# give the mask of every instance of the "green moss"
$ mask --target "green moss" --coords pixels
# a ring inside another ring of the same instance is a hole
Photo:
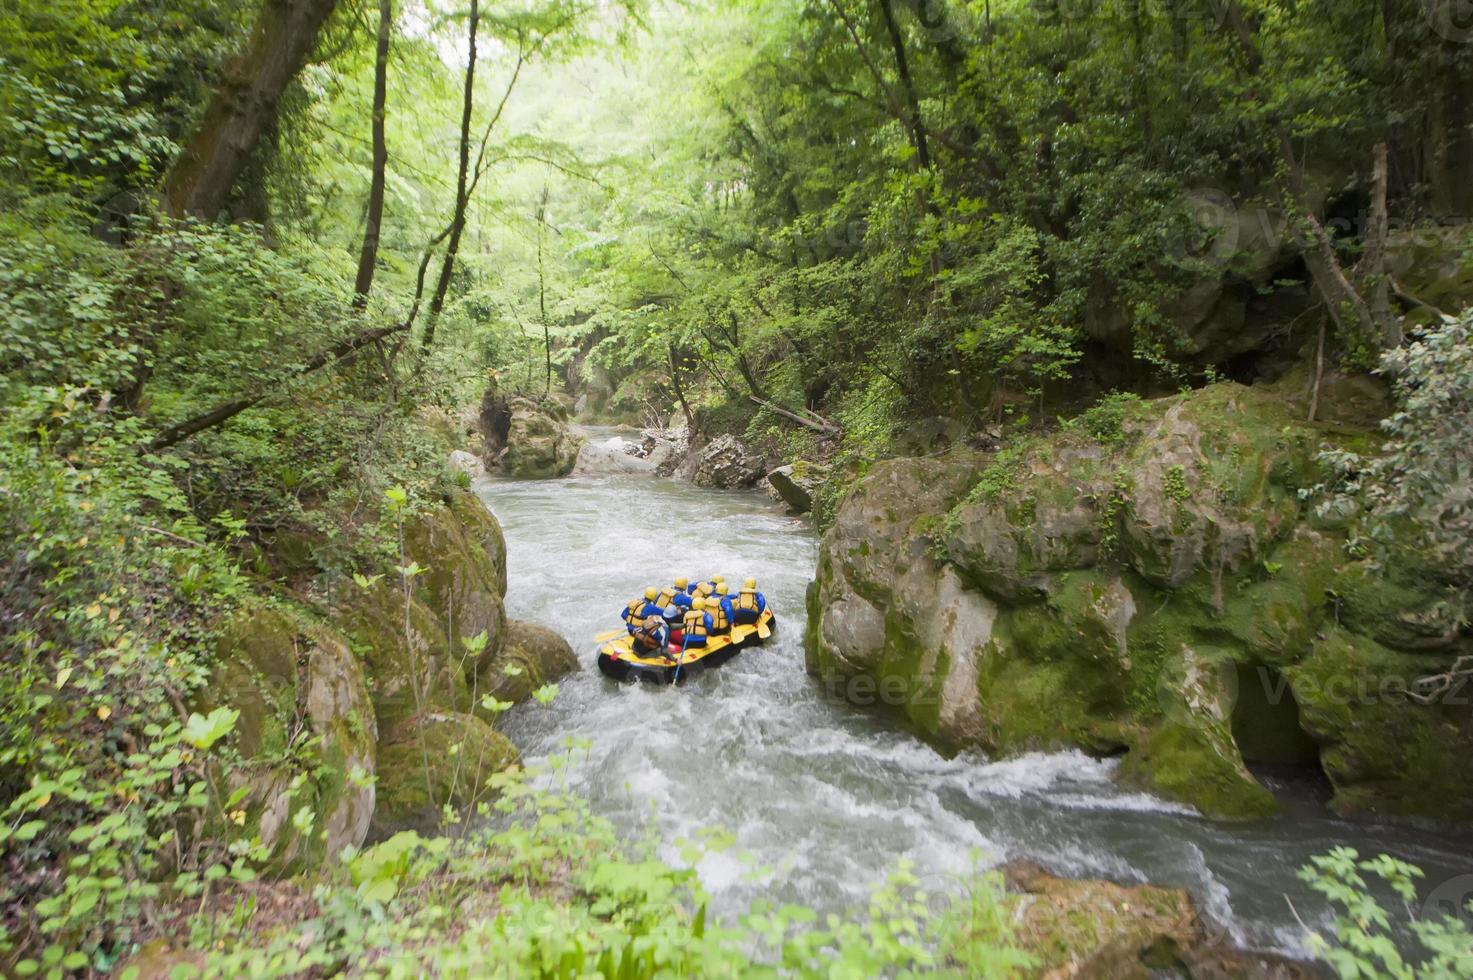
[[[1466,762],[1473,745],[1473,715],[1466,709],[1467,692],[1427,706],[1413,702],[1402,692],[1417,680],[1447,669],[1453,659],[1398,654],[1365,637],[1332,627],[1303,662],[1284,670],[1298,699],[1303,726],[1322,745],[1321,762],[1336,789],[1333,805],[1341,812],[1423,816],[1444,820],[1473,820],[1473,768]]]
[[[1168,797],[1189,804],[1208,816],[1226,819],[1248,819],[1266,817],[1278,811],[1272,795],[1248,775],[1225,734],[1211,732],[1205,728],[1168,721],[1157,728],[1145,742],[1126,757],[1122,772]]]
[[[488,778],[520,760],[516,750],[506,737],[475,716],[451,713],[434,714],[402,723],[379,748],[377,802],[374,818],[375,835],[382,835],[397,829],[433,830],[439,824],[443,806],[460,808],[492,799],[494,795],[487,785]]]

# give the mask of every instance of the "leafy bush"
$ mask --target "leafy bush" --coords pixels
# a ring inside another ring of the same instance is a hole
[[[1349,452],[1326,453],[1322,457],[1338,479],[1333,493],[1321,506],[1322,515],[1358,518],[1358,530],[1376,547],[1387,549],[1421,546],[1437,556],[1436,565],[1463,590],[1473,586],[1473,441],[1469,436],[1473,429],[1473,314],[1473,310],[1425,329],[1406,345],[1382,354],[1380,370],[1391,379],[1398,407],[1381,425],[1389,437],[1378,457],[1368,459]]]
[[[1299,876],[1339,908],[1333,925],[1334,941],[1312,932],[1310,936],[1311,949],[1345,980],[1386,977],[1401,980],[1451,980],[1473,976],[1473,933],[1467,922],[1446,915],[1438,918],[1410,918],[1410,931],[1426,955],[1419,961],[1407,961],[1393,939],[1391,917],[1370,893],[1365,874],[1373,874],[1387,884],[1410,908],[1417,898],[1415,880],[1424,876],[1420,869],[1384,854],[1372,859],[1361,859],[1354,849],[1339,846],[1326,855],[1315,857]],[[1473,915],[1473,900],[1466,908]]]

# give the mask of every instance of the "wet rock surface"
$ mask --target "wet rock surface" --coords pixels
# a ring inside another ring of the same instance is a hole
[[[924,736],[951,749],[975,745],[1000,754],[1074,746],[1099,754],[1124,754],[1122,777],[1218,817],[1258,817],[1274,811],[1275,801],[1248,768],[1293,747],[1238,740],[1233,731],[1285,732],[1318,748],[1317,764],[1333,786],[1332,807],[1345,814],[1473,820],[1473,772],[1460,762],[1473,752],[1473,717],[1452,703],[1418,704],[1396,693],[1418,679],[1444,671],[1473,644],[1466,630],[1436,616],[1435,566],[1372,568],[1347,554],[1343,530],[1321,523],[1300,493],[1321,480],[1316,454],[1327,445],[1361,446],[1375,437],[1360,430],[1308,425],[1280,397],[1227,383],[1156,402],[1133,403],[1111,431],[1068,430],[996,453],[882,461],[849,491],[823,539],[816,582],[810,592],[809,671],[828,679],[865,678],[904,693],[893,704]],[[1267,697],[1245,696],[1244,683],[1269,688]]]

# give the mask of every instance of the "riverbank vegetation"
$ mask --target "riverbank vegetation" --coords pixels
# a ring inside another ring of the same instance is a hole
[[[1448,316],[1469,301],[1470,50],[1437,4],[1278,4],[859,3],[438,2],[22,0],[0,15],[0,971],[7,975],[421,973],[641,976],[759,972],[862,976],[909,971],[1005,976],[1049,963],[1048,937],[1022,936],[996,876],[965,875],[946,915],[932,916],[904,869],[852,918],[818,921],[804,908],[715,909],[692,873],[615,834],[578,799],[526,777],[496,721],[515,702],[552,700],[574,656],[557,636],[506,620],[501,532],[446,457],[487,437],[476,413],[486,395],[580,404],[584,417],[685,426],[699,440],[732,433],[778,459],[833,467],[816,504],[823,523],[875,460],[1030,437],[1065,416],[1110,443],[1139,399],[1221,380],[1284,382],[1299,414],[1365,427],[1388,410],[1370,368],[1397,379],[1390,452],[1361,437],[1325,460],[1316,501],[1366,518],[1355,545],[1439,554],[1454,602],[1467,592],[1468,321]],[[1353,977],[1361,956],[1393,965],[1350,863],[1322,866],[1327,896],[1349,907],[1337,966]],[[1468,937],[1451,924],[1426,930],[1428,976],[1466,970]],[[974,491],[1011,486],[1016,448],[979,466]]]

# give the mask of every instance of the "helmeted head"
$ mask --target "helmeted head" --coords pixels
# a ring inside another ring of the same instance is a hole
[[[681,613],[678,607],[672,604],[666,607],[663,612],[665,619],[670,620],[678,619],[680,617]]]
[[[689,579],[685,576],[681,576],[674,579],[674,586],[678,589],[683,591],[687,589],[689,585]]]
[[[756,582],[755,578],[746,578],[742,587],[745,589],[752,590],[756,590]]]
[[[724,575],[720,574],[715,574],[712,579],[713,583],[720,585],[725,583],[725,579]]]
[[[658,596],[658,590],[653,587],[648,587],[644,592],[644,598],[648,601],[653,602]]]
[[[716,595],[721,596],[726,596],[728,593],[727,585],[723,582],[718,582],[715,588]]]
[[[704,609],[706,604],[704,598],[698,596],[692,600],[691,608],[698,611]]]

